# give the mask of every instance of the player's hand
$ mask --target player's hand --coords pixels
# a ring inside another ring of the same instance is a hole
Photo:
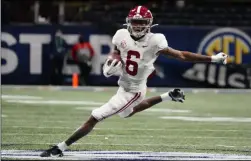
[[[183,103],[185,100],[185,96],[184,91],[183,91],[179,89],[174,89],[170,91],[169,90],[169,95],[172,99],[172,101],[179,102]]]
[[[227,59],[228,55],[222,52],[221,52],[216,55],[211,56],[211,62],[213,62],[227,64]]]
[[[113,75],[119,70],[121,69],[122,65],[121,61],[116,60],[112,60],[112,62],[110,63],[111,60],[107,59],[107,60],[104,65],[103,68],[103,73],[105,77],[109,77]]]

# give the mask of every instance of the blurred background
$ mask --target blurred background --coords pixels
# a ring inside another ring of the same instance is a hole
[[[144,5],[152,11],[154,18],[154,23],[160,24],[151,31],[163,33],[166,37],[170,46],[182,50],[186,50],[207,55],[212,55],[222,51],[229,54],[228,66],[206,63],[186,63],[163,57],[159,57],[155,64],[156,68],[155,75],[149,79],[148,86],[155,87],[192,87],[215,88],[251,88],[251,1],[245,0],[158,0],[125,0],[71,0],[67,1],[53,0],[49,1],[39,0],[26,0],[21,2],[16,0],[2,0],[1,11],[2,26],[1,37],[1,64],[2,84],[41,85],[72,85],[72,75],[78,74],[80,78],[78,84],[82,86],[116,86],[118,77],[105,78],[102,73],[102,67],[107,55],[113,48],[111,41],[112,37],[116,30],[122,28],[126,17],[130,9],[137,5]]]
[[[170,101],[159,104],[129,119],[122,119],[117,116],[112,117],[97,125],[93,132],[70,148],[76,152],[66,154],[66,159],[121,160],[160,160],[169,159],[186,160],[208,158],[213,160],[232,159],[244,160],[240,155],[249,155],[245,158],[251,158],[251,110],[250,106],[251,68],[251,0],[67,0],[1,0],[1,79],[1,128],[1,157],[6,160],[15,159],[20,160],[26,158],[40,160],[39,153],[44,149],[65,139],[90,116],[91,111],[101,106],[116,93],[118,76],[113,76],[106,79],[102,72],[102,67],[107,56],[114,47],[111,41],[113,36],[118,29],[122,28],[129,10],[138,5],[144,5],[152,11],[154,18],[153,24],[160,24],[150,30],[155,33],[162,33],[166,36],[169,46],[181,50],[185,50],[206,55],[212,55],[222,51],[229,55],[228,64],[224,65],[209,63],[193,63],[183,62],[160,56],[155,63],[156,71],[148,82],[148,87],[147,97],[159,95],[175,87],[180,87],[186,92],[186,100],[183,104]],[[215,155],[216,152],[225,155]]]

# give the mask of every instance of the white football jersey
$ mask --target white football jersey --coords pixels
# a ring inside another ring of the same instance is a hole
[[[163,49],[168,47],[167,40],[163,34],[155,33],[147,33],[144,37],[137,41],[133,40],[130,35],[127,29],[119,29],[115,34],[112,39],[112,43],[117,46],[117,47],[120,52],[123,66],[122,67],[122,72],[119,79],[118,84],[122,87],[129,92],[138,92],[146,88],[147,79],[150,74],[154,71],[154,63],[158,56],[158,52]]]

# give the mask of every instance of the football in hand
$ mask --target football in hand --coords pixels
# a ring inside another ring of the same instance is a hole
[[[109,59],[108,65],[110,65],[111,64],[113,60],[117,60],[117,61],[114,65],[114,66],[118,65],[116,64],[121,61],[121,58],[119,54],[116,53],[112,53],[108,55],[108,59]]]

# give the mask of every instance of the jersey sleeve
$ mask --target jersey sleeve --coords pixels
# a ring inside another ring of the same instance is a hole
[[[128,31],[125,29],[119,29],[119,31],[118,29],[112,39],[112,43],[118,47],[119,47],[123,38],[124,36],[125,38],[125,34],[126,35]]]
[[[156,34],[156,41],[157,45],[156,43],[157,51],[157,52],[164,49],[168,47],[168,43],[166,37],[162,34]]]

